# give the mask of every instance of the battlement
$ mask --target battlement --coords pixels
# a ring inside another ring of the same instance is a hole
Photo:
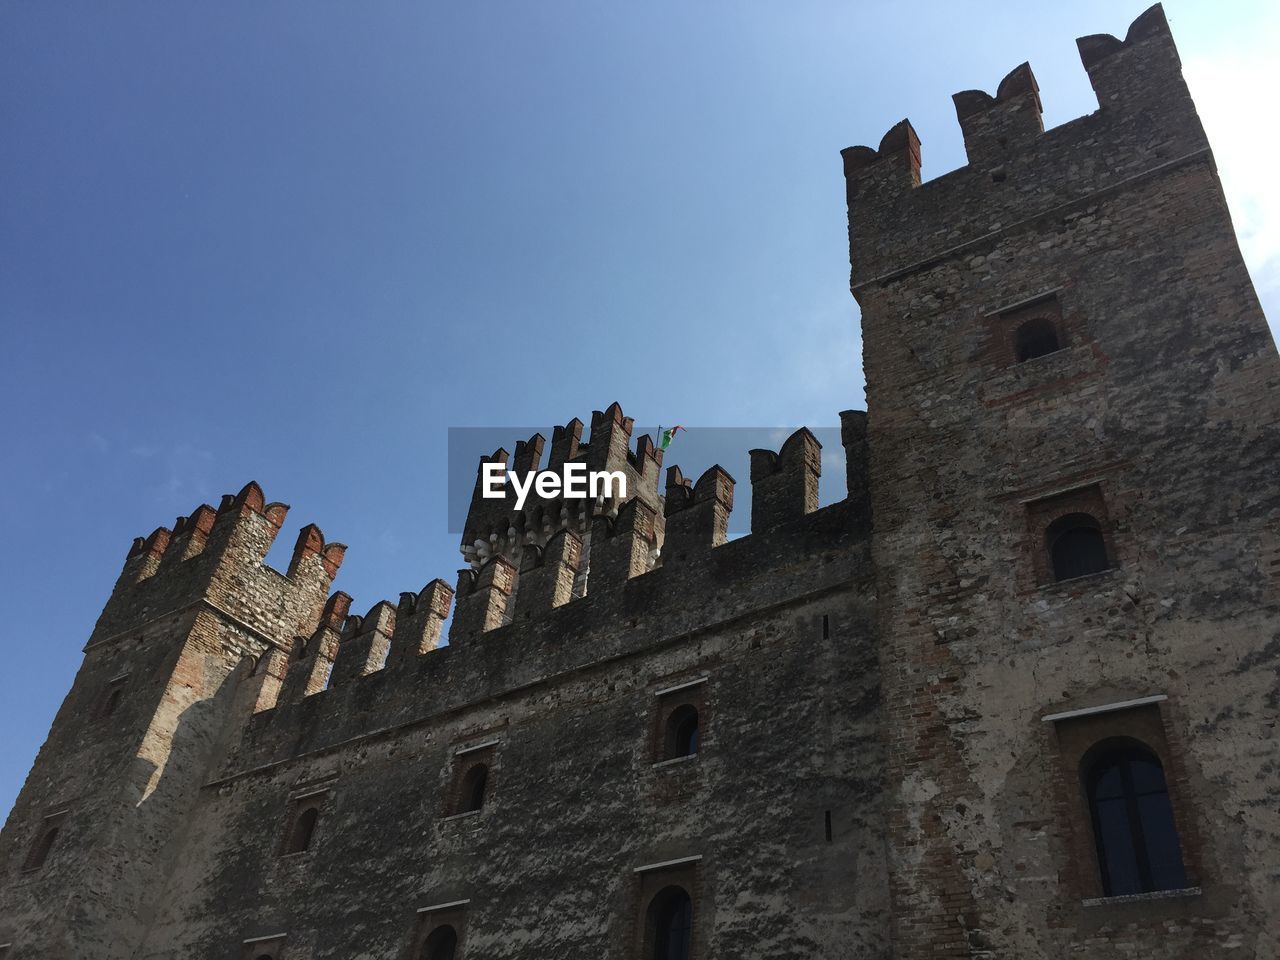
[[[280,696],[273,704],[262,700],[224,774],[228,776],[407,724],[429,721],[471,704],[520,693],[548,679],[610,662],[698,630],[733,621],[785,599],[820,597],[837,588],[867,589],[870,573],[868,532],[851,501],[846,500],[811,512],[795,521],[728,542],[682,564],[663,565],[627,578],[628,540],[643,523],[628,520],[616,558],[614,578],[601,587],[593,576],[587,596],[566,600],[578,547],[576,536],[564,530],[542,551],[541,561],[520,571],[513,619],[485,628],[474,615],[465,628],[457,625],[466,608],[461,597],[448,645],[413,655],[401,642],[402,622],[388,631],[389,613],[383,604],[342,632],[323,625],[289,664]],[[498,589],[492,581],[511,574],[511,566],[500,558],[478,577],[473,590]],[[375,660],[370,651],[385,638],[390,648],[384,668],[362,671]],[[326,690],[319,678],[325,675],[332,657],[332,679]],[[634,517],[645,515],[637,504]]]
[[[522,508],[517,510],[514,486],[507,481],[505,499],[491,499],[481,496],[484,464],[499,463],[522,478],[541,469],[545,440],[539,433],[515,444],[514,457],[503,447],[481,458],[460,550],[474,572],[500,552],[518,566],[527,546],[542,549],[559,530],[572,530],[578,537],[587,538],[594,516],[616,517],[626,501],[616,496],[589,501],[568,499],[562,496],[544,497],[531,489]],[[640,437],[632,449],[633,419],[624,415],[618,402],[592,413],[589,442],[582,442],[583,422],[576,418],[554,428],[546,470],[560,471],[568,464],[581,464],[589,471],[617,471],[626,477],[627,500],[638,498],[656,511],[660,507],[657,483],[663,455],[647,434]]]
[[[1181,64],[1162,8],[1158,3],[1136,19],[1123,40],[1104,34],[1077,39],[1080,56],[1100,104],[1096,112],[1047,131],[1043,127],[1039,86],[1028,62],[1018,65],[999,82],[994,96],[981,90],[965,90],[952,97],[967,152],[967,165],[928,182],[921,182],[921,140],[908,120],[900,121],[884,135],[876,149],[858,145],[842,151],[847,190],[853,291],[929,265],[939,258],[978,248],[1041,217],[1065,214],[1069,208],[1140,178],[1159,175],[1189,161],[1211,162],[1206,140],[1181,73]]]
[[[198,601],[209,602],[243,619],[250,627],[280,643],[300,628],[310,629],[325,594],[345,555],[345,545],[327,542],[320,528],[311,523],[300,530],[287,571],[282,574],[265,565],[265,559],[290,509],[285,503],[267,502],[260,486],[252,481],[237,494],[224,494],[217,509],[203,503],[188,515],[178,517],[171,528],[159,527],[146,538],[135,538],[127,553],[123,569],[88,644],[100,643],[162,615],[176,611]],[[275,596],[274,605],[250,601],[249,593],[258,598]]]
[[[406,716],[436,703],[474,696],[476,683],[495,696],[511,683],[574,663],[584,665],[600,654],[596,644],[611,635],[620,646],[651,641],[668,628],[661,616],[636,632],[648,613],[684,604],[688,629],[707,613],[691,598],[720,595],[731,586],[733,610],[767,602],[768,590],[752,596],[751,579],[785,576],[788,590],[801,593],[861,568],[867,537],[865,413],[841,413],[851,497],[819,510],[816,486],[821,467],[821,445],[808,428],[796,430],[777,451],[751,450],[753,495],[752,534],[728,543],[727,524],[734,500],[734,478],[714,464],[692,482],[677,466],[668,467],[664,495],[656,497],[656,474],[662,455],[645,436],[630,450],[631,423],[616,404],[593,416],[592,440],[607,453],[590,456],[574,421],[556,430],[552,445],[570,462],[579,457],[604,468],[626,463],[648,486],[621,501],[589,504],[590,510],[572,511],[546,498],[518,512],[510,498],[480,512],[493,529],[515,531],[492,540],[458,576],[456,592],[438,578],[419,590],[376,602],[364,616],[350,614],[351,598],[340,591],[329,597],[310,634],[296,639],[290,653],[270,650],[254,670],[251,698],[257,714],[248,745],[235,763],[249,762],[246,755],[278,748],[280,731],[296,721],[319,729],[291,735],[286,740],[355,735],[362,723],[374,728],[395,721],[394,711],[350,723],[347,689],[374,683],[378,692],[358,694],[362,703],[403,703]],[[537,470],[543,439],[537,435],[517,445],[512,470]],[[425,706],[406,691],[430,677],[432,694]],[[448,647],[439,647],[443,626],[456,597]],[[333,706],[300,706],[318,697]],[[827,567],[837,553],[847,562]],[[492,455],[506,463],[505,450]]]

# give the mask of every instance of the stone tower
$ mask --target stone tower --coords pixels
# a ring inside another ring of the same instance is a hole
[[[1026,63],[1006,75],[994,96],[975,90],[954,95],[969,164],[931,182],[920,183],[920,142],[907,120],[890,129],[878,147],[845,150],[853,293],[862,308],[887,778],[893,933],[898,958],[1123,956],[1146,957],[1279,956],[1275,871],[1280,802],[1275,733],[1280,662],[1280,484],[1280,362],[1236,243],[1210,149],[1186,87],[1163,11],[1156,5],[1136,20],[1124,40],[1100,34],[1077,41],[1101,109],[1046,133],[1035,78]],[[1163,776],[1182,864],[1147,864],[1156,877],[1116,875],[1121,856],[1103,843],[1089,803],[1092,764],[1112,749],[1136,751]]]
[[[26,932],[19,956],[127,958],[135,955],[165,890],[165,879],[178,855],[203,783],[254,707],[254,698],[280,683],[294,636],[316,626],[345,547],[326,543],[315,525],[303,528],[285,575],[262,563],[289,509],[282,503],[266,503],[259,485],[251,483],[216,509],[207,505],[134,543],[111,596],[85,648],[84,661],[9,818],[0,843],[0,875],[6,877],[0,909],[7,929]]]

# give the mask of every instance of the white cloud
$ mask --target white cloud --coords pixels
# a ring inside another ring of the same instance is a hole
[[[1271,31],[1259,30],[1257,46],[1189,57],[1183,69],[1213,149],[1244,257],[1264,302],[1280,295],[1280,183],[1273,172],[1280,150],[1280,128],[1269,119],[1269,100],[1280,85],[1280,61],[1261,42]]]

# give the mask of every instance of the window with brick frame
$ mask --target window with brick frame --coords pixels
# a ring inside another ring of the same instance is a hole
[[[1031,557],[1036,581],[1042,585],[1064,582],[1107,571],[1118,566],[1112,526],[1100,484],[1093,484],[1027,503],[1027,524]]]
[[[65,811],[45,817],[40,823],[23,864],[23,871],[28,872],[40,871],[46,864],[62,831],[66,815]]]
[[[1059,288],[1040,293],[1014,303],[996,307],[983,315],[984,327],[979,356],[997,370],[1007,370],[1040,358],[1064,352],[1089,340],[1084,318],[1076,312],[1065,311],[1058,295],[1063,291]]]
[[[403,955],[406,960],[463,960],[465,953],[465,941],[468,899],[461,899],[422,908],[417,911],[417,920],[408,950]]]
[[[1001,352],[1008,364],[1024,363],[1059,351],[1067,346],[1067,332],[1064,325],[1061,306],[1055,293],[998,313],[997,318],[1003,341]]]
[[[1198,834],[1185,797],[1186,784],[1164,710],[1168,701],[1161,695],[1050,715],[1058,760],[1056,777],[1059,808],[1069,861],[1061,872],[1066,888],[1083,900],[1103,900],[1107,898],[1183,890],[1198,893]]]
[[[492,797],[496,778],[497,741],[490,741],[480,744],[461,747],[455,750],[452,760],[452,769],[441,815],[448,817],[471,815],[480,813]]]
[[[666,860],[636,868],[631,882],[629,899],[635,911],[635,929],[631,955],[636,960],[691,960],[699,955],[701,948],[698,927],[701,855]]]
[[[314,848],[318,826],[322,818],[328,795],[328,790],[295,798],[290,802],[280,846],[280,856],[289,856],[302,854]]]
[[[285,960],[286,953],[285,948],[287,936],[282,934],[251,938],[243,942],[239,960]]]
[[[95,712],[97,719],[104,720],[115,714],[121,703],[129,676],[125,675],[109,681],[100,698]]]
[[[704,676],[689,681],[670,683],[656,691],[652,741],[653,763],[662,763],[696,757],[705,742],[708,714],[707,690],[708,678]]]

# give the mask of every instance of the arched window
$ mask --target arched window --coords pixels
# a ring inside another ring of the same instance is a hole
[[[1163,769],[1157,755],[1134,741],[1111,741],[1094,750],[1085,760],[1083,771],[1085,789],[1088,798],[1104,895],[1116,896],[1182,888],[1186,886],[1186,876]]]
[[[664,741],[664,759],[671,759],[692,756],[698,753],[700,734],[698,710],[692,704],[685,704],[672,711],[666,721]]]
[[[103,710],[103,717],[109,717],[114,714],[122,698],[123,690],[122,686],[116,686],[110,692]]]
[[[689,960],[693,925],[692,901],[686,890],[677,886],[670,886],[659,892],[650,905],[648,920],[650,939],[652,949],[646,960]]]
[[[1054,580],[1063,581],[1106,570],[1111,567],[1104,536],[1097,520],[1088,514],[1071,514],[1057,519],[1046,529],[1046,544],[1049,554]]]
[[[434,930],[427,938],[420,956],[420,960],[454,960],[456,954],[458,939],[457,933],[453,926],[445,925]]]
[[[52,826],[44,830],[31,850],[24,865],[24,869],[31,871],[40,869],[46,861],[57,839],[59,831],[59,826]]]
[[[457,813],[480,811],[485,803],[488,781],[488,767],[484,764],[477,764],[468,770],[461,783],[459,793],[459,804]]]
[[[1061,346],[1056,326],[1053,321],[1045,317],[1038,317],[1026,321],[1019,326],[1015,334],[1015,352],[1018,362],[1023,362],[1053,353],[1059,350]]]
[[[285,852],[290,854],[303,852],[309,848],[319,816],[319,808],[315,806],[308,806],[297,813],[293,826],[290,832]]]

